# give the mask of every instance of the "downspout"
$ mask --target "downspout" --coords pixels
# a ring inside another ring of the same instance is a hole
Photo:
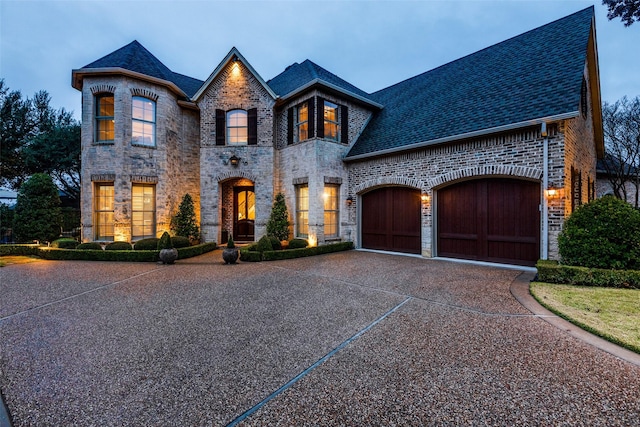
[[[548,135],[546,122],[541,122],[541,135],[543,138],[543,189],[542,193],[543,197],[542,204],[542,214],[543,218],[541,242],[542,248],[542,253],[541,257],[544,261],[548,259],[548,235],[549,231],[548,216],[548,201],[546,195],[546,191],[548,187]]]

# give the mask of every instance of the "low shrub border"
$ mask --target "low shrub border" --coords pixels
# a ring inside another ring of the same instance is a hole
[[[240,261],[253,262],[291,259],[342,251],[354,249],[353,242],[339,242],[325,245],[303,248],[259,252],[256,245],[250,245],[240,250]]]
[[[538,277],[537,281],[551,283],[559,283],[584,286],[594,286],[623,288],[640,289],[640,271],[634,270],[613,270],[582,267],[564,265],[560,264],[556,261],[546,260],[539,260],[536,265],[538,272]]]
[[[76,260],[99,261],[142,262],[154,262],[158,261],[158,250],[116,250],[88,249],[84,250],[72,249],[62,249],[22,245],[2,245],[0,248],[0,255],[25,255],[37,256],[43,259],[52,260]],[[215,250],[217,246],[216,242],[212,242],[178,249],[178,259],[184,259],[196,256]]]

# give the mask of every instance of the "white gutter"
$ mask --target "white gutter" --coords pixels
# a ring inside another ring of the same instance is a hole
[[[571,112],[545,117],[485,129],[435,139],[387,149],[343,158],[345,162],[390,154],[423,148],[429,146],[455,141],[472,138],[485,135],[513,130],[524,127],[538,125],[543,122],[545,123],[559,121],[576,117],[580,114],[578,110]]]

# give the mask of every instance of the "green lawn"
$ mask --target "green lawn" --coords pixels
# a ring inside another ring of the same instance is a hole
[[[42,261],[42,259],[37,257],[23,256],[17,256],[12,255],[8,256],[0,256],[0,268],[8,265],[17,264],[22,264],[34,262],[38,261]]]
[[[640,290],[597,287],[589,287],[533,282],[530,287],[531,294],[544,306],[553,312],[586,330],[640,354]]]

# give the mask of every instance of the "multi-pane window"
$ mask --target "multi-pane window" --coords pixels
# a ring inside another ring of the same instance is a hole
[[[339,128],[340,124],[339,123],[339,106],[336,104],[326,100],[324,100],[324,138],[336,141],[339,141],[339,134],[340,136]]]
[[[308,237],[308,222],[309,200],[309,190],[307,185],[301,185],[296,187],[296,233],[298,237]]]
[[[132,239],[137,240],[145,238],[156,237],[155,208],[155,185],[132,184]]]
[[[324,234],[325,238],[338,238],[339,211],[339,186],[335,185],[325,185],[323,197],[324,199]]]
[[[149,99],[141,97],[133,97],[132,104],[132,143],[138,145],[151,146],[155,146],[156,116],[156,103]]]
[[[295,142],[303,141],[309,138],[309,112],[308,103],[306,102],[296,107],[295,116]]]
[[[95,240],[102,241],[114,241],[114,187],[113,183],[97,183],[95,186],[94,200]]]
[[[248,128],[247,111],[243,110],[232,110],[227,113],[227,145],[243,145],[248,143]]]
[[[95,113],[95,142],[114,141],[114,96],[111,94],[104,94],[96,96],[95,101],[96,108]]]

